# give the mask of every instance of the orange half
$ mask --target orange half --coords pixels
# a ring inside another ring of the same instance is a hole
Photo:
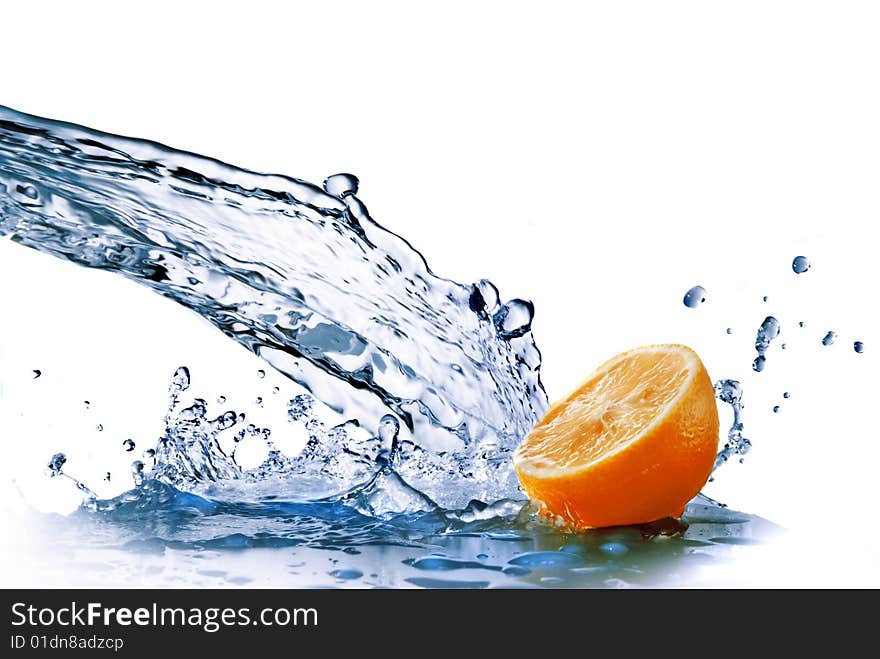
[[[618,355],[599,367],[578,389],[552,406],[515,451],[512,464],[528,496],[541,502],[544,511],[557,516],[570,525],[581,528],[636,524],[682,514],[687,503],[698,493],[710,476],[718,446],[719,420],[712,383],[701,360],[693,350],[683,345],[655,345],[638,348]]]

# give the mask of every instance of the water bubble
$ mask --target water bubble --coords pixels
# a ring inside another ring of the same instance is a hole
[[[189,388],[191,380],[189,369],[185,366],[179,366],[173,375],[170,385],[170,391],[173,396],[176,396]]]
[[[792,268],[795,273],[800,274],[804,273],[809,270],[810,266],[809,260],[804,256],[796,256],[793,260],[792,264]]]
[[[96,429],[98,432],[102,432],[103,430],[104,429],[102,424],[98,424],[96,425]]]
[[[789,399],[790,397],[790,393],[786,391],[786,392],[783,393],[783,397],[786,399]]]
[[[42,373],[42,371],[38,369],[33,369],[34,377],[34,379],[37,379],[41,377]]]
[[[779,405],[775,405],[773,408],[773,412],[775,413],[779,413],[780,409],[780,407]]]
[[[864,352],[864,345],[862,341],[855,341],[853,345],[854,350],[855,352],[860,354]]]
[[[838,335],[833,331],[828,331],[824,337],[821,342],[823,346],[828,346],[833,345]]]
[[[359,179],[352,174],[344,173],[339,173],[327,177],[323,183],[324,190],[329,194],[339,197],[342,197],[351,194],[356,194],[359,188]]]
[[[707,292],[703,287],[698,285],[693,287],[689,290],[688,290],[683,299],[683,302],[686,307],[695,308],[706,301]]]
[[[257,374],[258,378],[262,379],[265,378],[266,374],[265,370],[261,369],[260,368],[257,372]]]
[[[56,476],[62,473],[62,468],[68,459],[64,453],[57,453],[52,456],[47,466],[47,469],[50,477]]]
[[[134,450],[136,446],[135,442],[134,442],[131,438],[127,439],[122,442],[122,445],[128,453]]]
[[[753,363],[753,370],[757,372],[763,371],[766,361],[765,354],[770,344],[780,333],[780,326],[778,320],[772,316],[767,316],[759,328],[756,335],[755,348],[758,354]]]

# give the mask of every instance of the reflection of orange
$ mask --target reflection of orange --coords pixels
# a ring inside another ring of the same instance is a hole
[[[687,502],[698,493],[710,475],[718,445],[719,422],[712,384],[703,364],[694,351],[682,345],[657,345],[638,348],[618,355],[599,367],[578,389],[554,405],[518,447],[513,458],[514,467],[528,495],[542,503],[544,510],[579,528],[641,523],[681,515]]]

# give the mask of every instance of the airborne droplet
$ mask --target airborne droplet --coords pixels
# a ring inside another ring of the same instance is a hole
[[[795,273],[800,274],[804,273],[809,270],[810,266],[809,260],[804,256],[796,256],[792,263],[792,268]]]
[[[706,301],[707,291],[701,286],[695,286],[688,290],[683,299],[683,302],[686,307],[695,308]]]
[[[833,331],[828,331],[822,340],[822,344],[825,346],[833,345],[838,335]]]

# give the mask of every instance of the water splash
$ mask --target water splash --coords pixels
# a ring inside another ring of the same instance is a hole
[[[780,330],[780,325],[777,319],[772,316],[767,316],[758,330],[755,341],[755,348],[758,354],[753,363],[753,370],[757,372],[763,372],[766,362],[766,352],[772,340],[778,337]]]
[[[497,289],[486,280],[469,287],[434,275],[419,252],[374,221],[358,195],[358,179],[346,173],[329,177],[322,188],[298,179],[254,173],[150,142],[119,137],[68,124],[29,116],[0,106],[0,233],[23,245],[90,267],[117,272],[196,311],[233,339],[247,347],[341,415],[367,428],[377,428],[387,414],[400,420],[400,474],[436,502],[449,507],[517,492],[507,456],[548,407],[539,376],[540,354],[531,335],[532,305],[520,299],[501,304]],[[197,482],[240,477],[239,470],[213,453],[204,402],[191,407],[178,434],[187,441],[188,460],[169,460],[169,444],[157,447],[157,461],[177,468],[175,478]],[[176,387],[182,392],[188,385],[188,373],[180,372]]]
[[[727,379],[717,381],[714,386],[717,398],[731,406],[733,413],[733,420],[727,435],[727,441],[716,457],[713,471],[717,469],[734,455],[745,456],[751,449],[751,441],[743,436],[742,407],[742,387],[739,381]]]

